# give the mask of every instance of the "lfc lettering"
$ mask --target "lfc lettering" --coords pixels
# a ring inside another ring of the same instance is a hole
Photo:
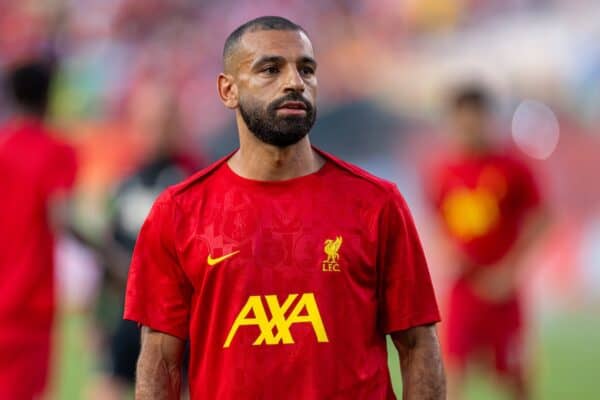
[[[324,247],[323,251],[324,251],[326,255],[326,259],[322,263],[322,272],[340,272],[338,261],[340,258],[339,251],[342,244],[343,240],[342,236],[337,236],[335,240],[331,239],[325,240]]]
[[[310,323],[319,343],[328,342],[328,337],[313,293],[303,293],[292,309],[292,307],[299,295],[295,294],[288,295],[284,302],[280,304],[276,295],[264,295],[264,302],[262,296],[250,296],[236,318],[230,330],[223,347],[228,348],[240,328],[247,326],[257,326],[261,332],[253,343],[254,346],[263,345],[291,344],[295,343],[290,330],[292,325],[298,323]],[[271,318],[269,320],[264,304],[270,311]]]

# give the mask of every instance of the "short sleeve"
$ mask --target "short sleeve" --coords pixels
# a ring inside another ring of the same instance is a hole
[[[421,169],[421,184],[424,196],[428,206],[435,206],[437,211],[442,200],[442,189],[441,182],[445,181],[444,173],[447,169],[439,163],[435,164],[431,164],[427,165]]]
[[[179,263],[175,235],[177,220],[175,205],[170,194],[167,190],[156,201],[142,227],[135,246],[128,278],[125,302],[124,318],[185,340],[188,335],[188,330],[192,291],[192,287]]]
[[[48,163],[47,168],[44,172],[46,183],[46,191],[50,196],[64,191],[69,191],[72,187],[76,178],[77,168],[77,159],[75,150],[69,145],[62,143],[55,143],[51,152],[48,158]]]
[[[380,326],[385,334],[440,321],[440,316],[425,256],[410,212],[404,200],[395,187],[379,215],[378,283],[379,293],[379,312]]]
[[[519,178],[518,180],[520,185],[519,190],[522,205],[523,209],[529,211],[538,208],[542,202],[540,190],[538,183],[535,178],[533,173],[529,166],[523,162],[524,163],[517,163],[517,167]]]

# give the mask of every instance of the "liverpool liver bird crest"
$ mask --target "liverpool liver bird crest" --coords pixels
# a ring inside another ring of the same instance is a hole
[[[329,239],[325,240],[324,251],[327,256],[326,263],[336,263],[340,257],[338,252],[342,244],[343,240],[341,236],[337,236],[335,240]]]

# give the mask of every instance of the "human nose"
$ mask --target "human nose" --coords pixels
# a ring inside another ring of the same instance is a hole
[[[294,67],[289,68],[287,75],[286,73],[285,91],[290,91],[303,92],[305,89],[305,83],[299,71]]]

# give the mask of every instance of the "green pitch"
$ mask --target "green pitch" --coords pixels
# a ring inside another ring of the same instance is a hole
[[[600,363],[600,344],[597,339],[600,328],[600,317],[591,318],[595,314],[591,311],[586,314],[566,315],[550,319],[539,326],[538,331],[540,335],[538,345],[536,349],[538,365],[534,391],[534,399],[546,400],[579,399],[587,399],[600,398],[600,378],[597,367]],[[87,321],[83,316],[69,315],[62,318],[57,339],[61,356],[56,361],[54,371],[53,391],[55,400],[71,400],[84,399],[83,392],[85,387],[97,366],[87,348],[86,338],[88,326]],[[487,376],[475,372],[470,379],[467,400],[501,400],[507,397],[495,391]],[[390,369],[396,392],[400,393],[400,376],[396,351],[390,351]]]

